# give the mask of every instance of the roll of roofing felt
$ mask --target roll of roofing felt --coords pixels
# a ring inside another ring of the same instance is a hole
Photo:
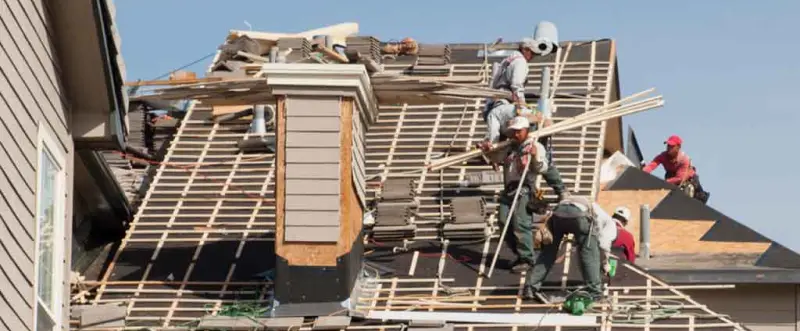
[[[537,46],[536,53],[540,55],[547,55],[556,50],[559,42],[557,28],[552,22],[545,21],[541,21],[536,26],[533,39],[537,42]]]
[[[534,53],[544,56],[549,54],[553,52],[555,48],[553,43],[551,41],[544,39],[546,40],[537,40],[535,43],[536,46],[534,50]]]

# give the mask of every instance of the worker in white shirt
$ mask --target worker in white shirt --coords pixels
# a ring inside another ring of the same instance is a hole
[[[490,88],[506,90],[510,93],[510,98],[487,99],[484,111],[484,119],[487,124],[487,136],[482,144],[489,144],[498,142],[501,138],[507,123],[516,116],[526,116],[531,123],[539,123],[543,118],[546,126],[551,122],[551,115],[548,110],[547,114],[536,113],[527,107],[525,95],[525,87],[529,70],[528,63],[534,56],[535,41],[526,38],[521,43],[518,51],[515,51],[501,62],[499,68],[493,74]]]
[[[557,204],[550,218],[546,223],[546,228],[539,231],[550,231],[550,235],[537,235],[536,238],[548,238],[540,244],[542,249],[536,260],[532,272],[527,273],[523,295],[526,299],[536,298],[536,293],[540,291],[543,282],[556,260],[561,241],[566,235],[572,233],[579,252],[580,263],[585,283],[585,290],[595,301],[602,296],[602,285],[601,272],[609,273],[608,257],[610,253],[612,243],[615,239],[617,234],[615,221],[596,203],[586,198],[577,196],[570,196]]]

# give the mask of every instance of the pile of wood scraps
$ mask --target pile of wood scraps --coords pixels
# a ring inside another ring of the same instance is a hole
[[[201,83],[181,85],[154,90],[152,94],[139,95],[131,98],[138,100],[179,100],[192,99],[200,101],[206,104],[251,104],[256,100],[264,100],[264,98],[270,96],[269,90],[265,78],[260,78],[255,77],[251,78],[230,79],[214,82]]]
[[[462,101],[472,101],[476,98],[504,98],[509,96],[507,91],[493,89],[466,84],[453,83],[434,78],[408,76],[396,73],[377,73],[370,77],[375,95],[380,103],[391,103],[395,100],[401,100],[405,103],[411,104],[418,103],[432,103]]]

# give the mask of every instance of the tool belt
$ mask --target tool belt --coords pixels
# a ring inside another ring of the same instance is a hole
[[[520,183],[520,181],[512,181],[505,184],[504,183],[504,187],[503,194],[508,197],[513,198],[516,193],[516,190]],[[520,192],[520,195],[525,194],[531,191],[531,187],[527,184],[523,184],[523,186]]]
[[[587,217],[591,222],[596,217],[593,208],[593,204],[585,198],[577,196],[570,196],[559,202],[559,205],[570,205],[577,208],[560,208],[556,207],[553,213],[556,216],[560,218],[570,218]]]
[[[551,245],[554,239],[553,238],[552,231],[550,230],[551,222],[551,214],[548,214],[542,224],[537,230],[534,235],[534,249],[539,250],[544,245]]]

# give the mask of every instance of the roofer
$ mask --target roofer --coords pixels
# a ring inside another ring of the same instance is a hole
[[[505,150],[504,169],[504,192],[500,195],[499,216],[502,223],[507,219],[518,186],[522,183],[520,190],[519,198],[511,219],[514,235],[512,247],[519,257],[512,268],[513,272],[523,272],[530,268],[533,262],[532,214],[528,210],[528,205],[535,190],[536,179],[539,174],[545,175],[552,174],[543,145],[533,139],[528,130],[530,123],[525,117],[518,116],[513,119],[508,127],[510,138],[514,141],[509,148]],[[555,172],[556,176],[550,178],[547,182],[552,182],[555,191],[562,196],[566,189],[559,175]],[[525,178],[521,178],[526,163],[530,167]]]
[[[615,220],[617,232],[616,238],[612,244],[612,251],[619,251],[620,258],[624,258],[631,263],[635,263],[636,254],[635,251],[635,240],[632,234],[626,228],[631,215],[630,211],[627,207],[619,206],[611,217]]]
[[[538,256],[532,271],[526,277],[524,295],[525,299],[533,299],[540,290],[543,282],[556,260],[561,240],[570,233],[574,235],[574,242],[578,248],[580,265],[586,285],[585,290],[595,301],[602,296],[601,272],[609,273],[608,257],[612,244],[616,236],[615,221],[597,204],[584,197],[572,196],[563,200],[556,205],[549,219],[540,231],[549,231],[548,235],[540,237],[547,238],[541,242],[542,250]]]
[[[703,190],[696,172],[696,168],[692,164],[691,159],[681,150],[682,144],[682,139],[676,135],[671,135],[664,143],[666,146],[666,150],[658,155],[648,164],[642,169],[649,174],[660,165],[663,165],[665,172],[665,181],[680,187],[691,196],[705,203],[707,202],[709,193]]]
[[[525,87],[529,70],[528,63],[534,56],[535,42],[531,39],[525,38],[520,44],[519,48],[501,62],[499,67],[493,74],[490,88],[510,91],[510,98],[487,99],[484,111],[484,119],[487,124],[487,135],[483,144],[495,143],[504,138],[502,132],[507,123],[516,116],[526,116],[531,123],[538,123],[544,115],[545,126],[551,124],[551,114],[536,113],[527,107],[525,95]]]

